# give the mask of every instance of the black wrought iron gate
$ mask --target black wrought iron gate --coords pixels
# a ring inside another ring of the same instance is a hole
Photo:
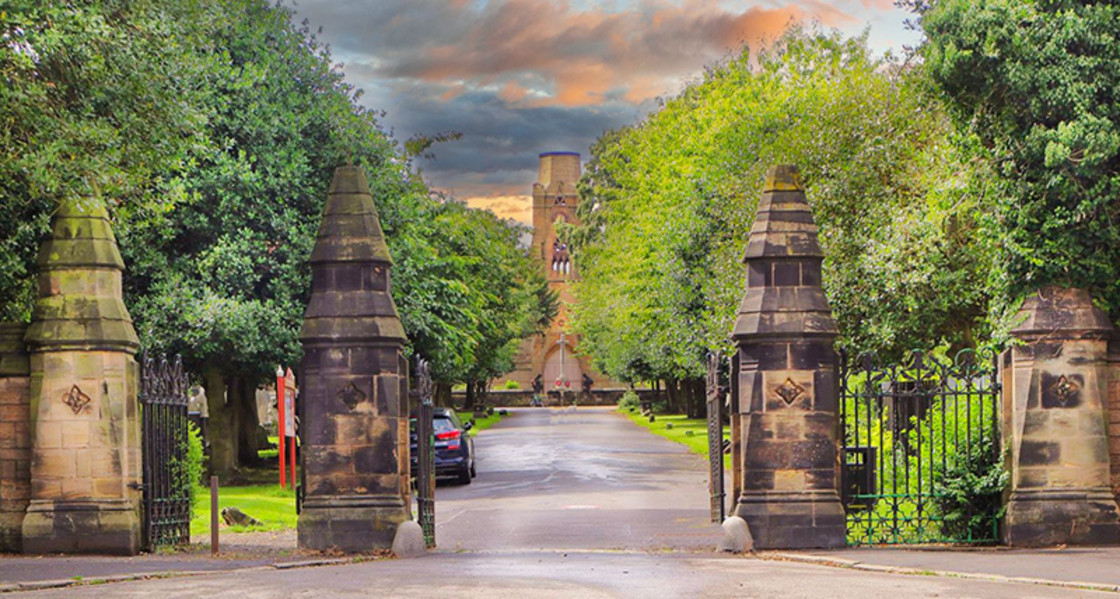
[[[418,357],[416,363],[414,394],[417,402],[416,430],[417,464],[416,485],[417,491],[418,519],[424,534],[426,546],[433,549],[436,545],[435,538],[435,482],[434,445],[432,384],[428,362]]]
[[[722,522],[725,518],[724,466],[723,449],[724,392],[720,382],[720,370],[721,358],[719,352],[709,354],[707,368],[706,391],[707,426],[709,466],[710,515],[713,522]]]
[[[998,539],[999,491],[984,493],[979,481],[985,477],[1000,478],[998,408],[1000,387],[996,353],[965,350],[952,359],[915,351],[899,364],[883,365],[871,354],[852,360],[842,355],[840,394],[843,435],[841,487],[847,518],[847,543],[854,545],[923,543],[988,543]]]
[[[141,360],[140,386],[139,397],[142,413],[143,519],[144,546],[149,550],[162,545],[188,545],[191,514],[190,493],[192,484],[187,467],[188,437],[188,379],[178,355],[171,363],[164,357],[156,360],[145,355]]]

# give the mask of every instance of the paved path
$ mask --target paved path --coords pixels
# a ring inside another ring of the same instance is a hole
[[[1093,583],[1120,586],[1120,547],[1068,547],[1048,549],[977,548],[973,549],[955,548],[950,549],[897,547],[893,548],[858,548],[824,551],[799,552],[832,559],[847,560],[870,565],[977,574],[995,573],[1007,577],[1041,579]]]
[[[442,485],[437,489],[438,550],[422,558],[279,570],[252,560],[210,560],[180,556],[149,556],[134,558],[0,558],[0,580],[54,580],[105,573],[238,568],[230,571],[173,578],[14,593],[5,597],[251,597],[483,597],[490,599],[545,597],[743,597],[896,599],[900,597],[1023,598],[1109,597],[1115,595],[1078,589],[949,577],[903,575],[717,554],[711,551],[718,537],[718,527],[708,522],[705,460],[678,445],[652,435],[606,409],[522,409],[477,437],[478,477],[468,486]],[[1079,553],[1018,552],[993,553],[979,559],[973,553],[847,550],[827,553],[828,557],[937,570],[982,571],[986,568],[1025,569],[1040,577],[1053,570],[1063,580],[1088,580],[1076,566],[1115,569],[1120,550]],[[294,551],[282,559],[301,559]]]
[[[713,550],[720,537],[719,526],[709,521],[706,463],[702,457],[688,452],[684,447],[648,433],[609,408],[528,408],[513,411],[509,417],[476,437],[477,477],[470,486],[440,486],[437,490],[437,541],[440,548],[458,550],[560,549]]]
[[[689,553],[573,553],[543,551],[496,553],[441,553],[414,560],[388,560],[349,565],[287,570],[259,570],[16,593],[10,597],[67,597],[76,599],[131,598],[189,599],[219,597],[294,599],[334,597],[422,597],[468,599],[591,598],[726,598],[836,599],[856,597],[860,599],[941,598],[966,599],[1051,599],[1081,597],[1115,598],[1114,594],[1019,584],[853,571],[812,565]]]

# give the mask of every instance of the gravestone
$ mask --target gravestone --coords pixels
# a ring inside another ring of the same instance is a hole
[[[123,264],[104,204],[95,198],[64,199],[53,218],[51,235],[42,243],[38,259],[39,295],[25,339],[30,353],[32,447],[30,503],[22,526],[22,550],[26,553],[89,553],[136,554],[140,547],[141,517],[141,425],[138,406],[138,368],[134,357],[140,345],[122,298]]]
[[[1019,342],[1004,355],[1003,438],[1011,473],[1011,489],[1003,528],[1004,542],[1016,546],[1120,543],[1120,514],[1110,483],[1108,412],[1109,375],[1108,342],[1116,333],[1106,314],[1094,306],[1085,290],[1047,287],[1026,299],[1019,313],[1020,324],[1010,332]]]
[[[322,221],[311,257],[312,291],[300,336],[304,351],[302,363],[302,454],[305,490],[297,527],[300,548],[360,552],[391,548],[398,525],[411,519],[407,366],[401,351],[406,338],[391,295],[390,268],[392,264],[364,172],[356,166],[336,168],[329,190]]]
[[[817,230],[796,167],[780,165],[769,170],[746,250],[747,286],[732,336],[737,344],[739,366],[732,383],[738,385],[739,417],[735,418],[741,455],[740,492],[732,513],[746,520],[757,549],[835,547],[845,544],[845,516],[838,493],[838,445],[837,441],[838,383],[837,356],[832,345],[838,333],[820,282],[823,256],[817,240]]]

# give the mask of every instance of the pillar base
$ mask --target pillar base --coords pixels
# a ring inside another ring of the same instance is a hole
[[[22,528],[25,512],[8,512],[6,513],[0,513],[0,553],[22,553]]]
[[[1009,500],[1003,524],[1003,541],[1010,546],[1031,547],[1061,545],[1099,545],[1120,543],[1120,510],[1110,488],[1080,489],[1025,490],[1013,491]]]
[[[22,551],[26,554],[49,554],[54,553],[135,555],[139,552],[141,543],[141,518],[139,506],[130,500],[32,500],[29,506],[22,527]]]
[[[394,496],[331,496],[304,499],[297,525],[299,548],[320,551],[340,551],[346,553],[359,553],[391,549],[397,528],[403,522],[411,520],[411,513],[401,497]]]
[[[832,548],[846,546],[846,517],[838,495],[834,490],[790,493],[745,493],[741,495],[734,514],[747,521],[756,549],[785,549]]]

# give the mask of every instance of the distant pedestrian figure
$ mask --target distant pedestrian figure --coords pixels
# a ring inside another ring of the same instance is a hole
[[[190,395],[188,401],[188,419],[195,423],[203,440],[204,449],[209,450],[210,440],[208,436],[208,399],[206,395],[205,390],[201,385],[195,384],[189,388]]]
[[[544,387],[541,374],[538,374],[533,380],[532,384],[533,396],[531,400],[530,405],[534,407],[539,407],[543,406],[542,394]]]

